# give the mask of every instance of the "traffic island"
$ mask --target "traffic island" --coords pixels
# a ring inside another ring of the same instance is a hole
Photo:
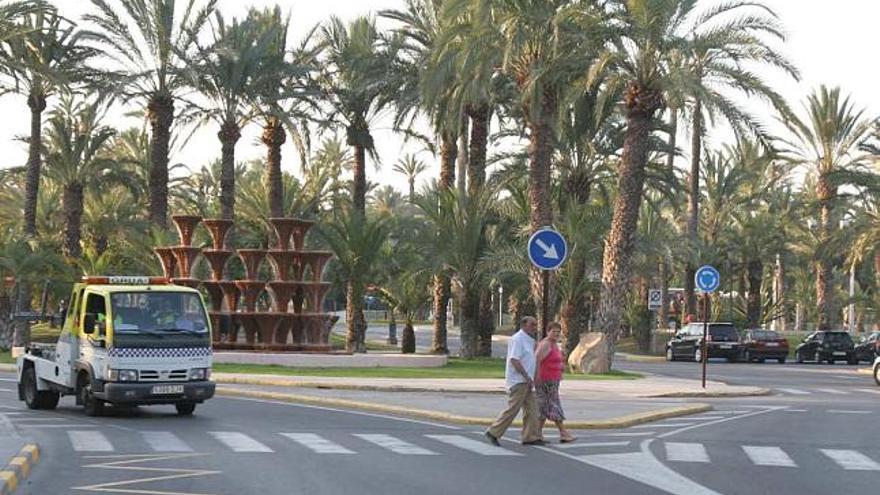
[[[34,465],[40,461],[40,453],[38,445],[33,443],[28,443],[21,448],[18,453],[11,458],[0,473],[0,495],[8,495],[14,493],[18,488],[28,477]]]

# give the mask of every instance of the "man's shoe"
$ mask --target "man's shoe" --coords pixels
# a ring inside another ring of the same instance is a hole
[[[522,442],[523,445],[539,446],[543,446],[547,444],[543,439],[539,439],[535,440],[526,442]]]
[[[489,432],[488,431],[484,432],[485,436],[492,445],[496,446],[500,446],[499,440],[493,435]]]

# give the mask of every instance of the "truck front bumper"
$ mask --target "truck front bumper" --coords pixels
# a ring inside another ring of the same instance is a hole
[[[211,398],[215,392],[216,384],[211,381],[198,381],[194,382],[166,382],[138,383],[104,382],[102,391],[93,392],[96,398],[115,404],[139,405],[158,404],[171,404],[183,402],[194,402],[199,403]],[[183,388],[180,393],[171,387]]]

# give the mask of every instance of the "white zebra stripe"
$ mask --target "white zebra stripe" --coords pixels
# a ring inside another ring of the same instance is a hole
[[[355,434],[353,435],[374,444],[392,451],[392,452],[405,455],[438,455],[438,453],[412,444],[389,435],[383,434]]]
[[[796,463],[779,447],[767,446],[741,446],[746,454],[754,464],[762,466],[793,467],[797,467]]]
[[[80,452],[111,452],[115,450],[113,446],[101,432],[93,430],[76,430],[67,432],[74,450]]]
[[[325,439],[317,434],[307,433],[281,433],[281,435],[286,437],[303,446],[319,454],[355,454],[355,452],[335,443]]]

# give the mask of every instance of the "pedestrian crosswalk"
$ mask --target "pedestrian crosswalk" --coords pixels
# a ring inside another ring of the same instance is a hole
[[[874,395],[880,395],[880,387],[870,388],[865,387],[855,388],[846,388],[842,389],[838,388],[818,387],[803,387],[799,388],[787,387],[779,387],[774,390],[783,395],[797,396],[826,395],[842,396],[847,395],[863,395],[867,394]]]

